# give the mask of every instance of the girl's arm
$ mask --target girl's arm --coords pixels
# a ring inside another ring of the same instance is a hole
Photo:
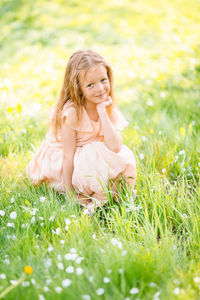
[[[106,110],[106,106],[110,106],[108,105],[112,104],[112,98],[111,100],[110,96],[108,100],[101,103],[97,104],[97,111],[99,115],[101,122],[102,128],[104,135],[104,142],[107,147],[112,151],[117,153],[118,152],[121,150],[122,144],[122,140],[120,132],[115,129],[114,128],[110,119],[107,114]]]
[[[74,162],[73,164],[74,158],[74,156],[76,148],[76,131],[70,128],[64,123],[63,124],[61,129],[61,133],[63,148],[63,183],[67,191],[73,191],[72,181],[72,177],[74,166]]]

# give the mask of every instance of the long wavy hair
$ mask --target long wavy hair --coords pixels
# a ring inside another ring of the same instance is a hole
[[[52,120],[53,124],[53,129],[56,139],[57,139],[58,130],[61,128],[62,124],[61,116],[63,108],[67,101],[72,101],[75,105],[77,113],[77,118],[80,122],[81,109],[84,104],[86,99],[82,93],[78,76],[81,71],[83,70],[87,71],[90,67],[92,67],[97,64],[102,64],[107,70],[107,74],[110,84],[110,91],[109,95],[112,99],[112,105],[106,108],[109,117],[111,117],[114,102],[115,102],[114,96],[113,77],[113,72],[109,63],[95,51],[89,49],[87,50],[80,50],[72,54],[66,66],[64,78],[62,86],[57,104],[55,105],[55,109]]]

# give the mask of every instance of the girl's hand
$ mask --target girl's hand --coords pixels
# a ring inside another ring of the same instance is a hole
[[[97,109],[98,114],[100,111],[109,106],[112,104],[112,100],[110,96],[109,96],[105,99],[106,100],[102,102],[98,104],[97,105],[96,107]]]

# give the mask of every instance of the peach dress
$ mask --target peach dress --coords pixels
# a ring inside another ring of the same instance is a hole
[[[108,200],[104,192],[104,189],[109,179],[116,179],[121,175],[128,180],[129,177],[136,179],[136,161],[133,152],[127,146],[123,145],[121,150],[117,153],[110,150],[103,142],[103,133],[100,120],[96,123],[90,119],[84,107],[82,109],[80,120],[78,124],[75,106],[70,99],[63,107],[62,116],[62,121],[66,123],[69,127],[75,130],[77,134],[76,149],[74,157],[74,168],[72,178],[72,185],[76,191],[92,197],[91,203],[85,206],[91,210],[107,202]],[[46,137],[27,166],[26,171],[32,183],[36,185],[45,182],[59,192],[64,192],[63,179],[63,149],[60,131],[58,134],[58,142],[54,136],[52,125]],[[119,109],[115,106],[111,120],[114,128],[118,130],[123,130],[128,124],[121,113]],[[54,111],[53,109],[50,114],[50,125]],[[134,185],[135,180],[132,180],[132,185]]]

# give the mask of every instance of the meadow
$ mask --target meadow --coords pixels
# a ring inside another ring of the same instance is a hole
[[[168,0],[160,2],[153,0],[119,0],[82,2],[77,0],[37,0],[33,1],[17,0],[1,0],[0,5],[0,157],[0,298],[11,300],[35,299],[106,300],[155,300],[170,299],[187,300],[200,299],[200,112],[200,1]],[[137,198],[133,200],[133,196],[124,184],[118,192],[118,204],[109,196],[109,203],[96,211],[92,216],[88,216],[83,208],[77,204],[73,196],[59,194],[44,185],[35,188],[29,181],[25,173],[26,166],[48,131],[48,113],[58,98],[67,61],[72,52],[82,48],[95,50],[109,61],[114,71],[115,97],[119,107],[130,124],[123,132],[123,142],[135,153],[138,175],[136,184]],[[30,266],[34,271],[28,275],[24,272],[24,266]],[[15,287],[3,297],[3,293],[9,287]]]

